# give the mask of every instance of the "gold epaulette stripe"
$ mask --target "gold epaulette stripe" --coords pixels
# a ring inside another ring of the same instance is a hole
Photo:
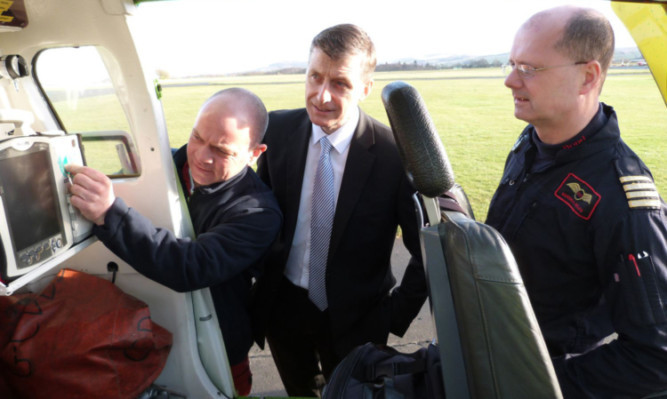
[[[631,192],[626,192],[626,196],[628,199],[637,198],[642,198],[646,197],[651,198],[659,198],[659,194],[655,191],[629,191]]]
[[[623,186],[628,202],[629,208],[648,208],[659,209],[661,206],[661,200],[654,182],[650,177],[642,175],[634,175],[632,176],[620,176],[619,179]]]
[[[636,175],[634,176],[622,176],[619,178],[621,183],[631,182],[634,181],[638,181],[653,182],[653,181],[650,177],[641,175]]]
[[[661,202],[657,199],[644,199],[640,200],[632,200],[628,201],[629,207],[632,208],[660,208]]]
[[[626,192],[631,191],[644,190],[648,190],[657,191],[656,187],[654,183],[650,182],[651,183],[634,183],[624,184],[623,187]]]

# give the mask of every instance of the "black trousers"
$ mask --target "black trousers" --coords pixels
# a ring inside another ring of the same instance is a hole
[[[342,359],[335,354],[332,338],[328,311],[321,312],[309,299],[307,290],[300,288],[283,278],[279,294],[269,319],[266,337],[275,363],[284,386],[289,396],[312,397],[318,397],[321,390],[336,366]]]

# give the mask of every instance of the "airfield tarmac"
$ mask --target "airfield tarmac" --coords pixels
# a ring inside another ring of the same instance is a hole
[[[254,344],[250,352],[250,363],[253,376],[253,385],[250,397],[256,397],[287,396],[268,348],[262,350]],[[435,331],[430,314],[428,299],[404,336],[400,338],[393,335],[389,336],[389,345],[402,352],[408,353],[413,352],[431,342],[435,336]],[[409,259],[409,255],[400,238],[397,238],[392,255],[392,267],[398,283],[400,282]]]

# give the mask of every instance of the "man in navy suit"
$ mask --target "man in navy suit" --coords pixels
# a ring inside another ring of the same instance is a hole
[[[265,334],[282,380],[289,396],[316,396],[339,361],[356,346],[369,342],[386,344],[389,332],[402,336],[426,300],[427,291],[419,244],[417,218],[411,196],[414,190],[405,173],[390,129],[361,111],[358,105],[371,91],[376,60],[374,45],[366,33],[356,25],[336,25],[319,33],[312,41],[306,79],[306,108],[271,112],[265,142],[272,150],[258,162],[258,174],[274,191],[284,215],[284,225],[278,242],[267,260],[265,276],[258,283],[255,309],[258,323],[257,340],[262,345]],[[412,256],[400,285],[394,288],[396,280],[391,271],[390,260],[398,225],[402,231],[403,241]],[[318,223],[322,202],[316,182],[321,176],[319,168],[327,169],[332,199],[330,220]],[[331,148],[326,161],[328,167],[320,167],[322,148]],[[319,282],[312,279],[320,272]]]

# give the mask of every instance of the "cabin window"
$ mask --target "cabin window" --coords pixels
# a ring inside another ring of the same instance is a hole
[[[111,177],[125,177],[139,174],[136,167],[131,170],[125,166],[132,164],[136,166],[136,162],[126,162],[134,159],[129,123],[118,96],[109,71],[118,71],[118,66],[115,60],[102,48],[90,46],[71,48],[54,48],[41,51],[34,62],[34,74],[63,130],[69,133],[77,133],[82,134],[86,163],[90,166],[102,171]],[[105,138],[109,134],[115,137]]]

